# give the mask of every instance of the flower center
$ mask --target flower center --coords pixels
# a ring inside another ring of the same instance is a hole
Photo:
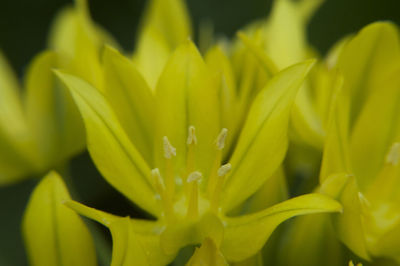
[[[176,154],[176,150],[165,135],[163,138],[163,143],[165,166],[163,177],[158,168],[152,170],[153,185],[158,197],[162,201],[163,209],[163,214],[167,220],[172,221],[179,216],[188,218],[186,219],[194,220],[198,218],[200,214],[208,210],[218,213],[220,196],[225,180],[225,178],[231,169],[231,164],[227,164],[221,165],[223,147],[224,149],[227,133],[227,129],[223,128],[217,137],[215,143],[215,148],[214,161],[210,173],[208,177],[206,186],[199,186],[204,180],[203,174],[195,169],[195,151],[197,143],[196,131],[194,126],[188,127],[188,135],[186,143],[187,154],[186,159],[186,165],[183,170],[181,178],[175,178],[173,161]],[[180,186],[183,189],[176,189]]]

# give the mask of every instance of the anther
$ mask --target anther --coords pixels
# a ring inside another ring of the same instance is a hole
[[[222,177],[229,173],[230,172],[232,167],[230,163],[226,163],[228,164],[223,165],[219,168],[217,174],[218,172],[218,176]]]
[[[224,148],[227,135],[228,131],[226,128],[223,128],[218,136],[216,141],[216,145],[218,150],[222,150]]]
[[[197,139],[195,133],[195,127],[193,126],[189,126],[188,131],[187,145],[196,144],[197,144]]]
[[[187,179],[187,182],[190,183],[194,182],[195,181],[199,181],[201,179],[202,175],[199,171],[195,171],[190,174],[189,175]]]
[[[400,143],[397,142],[392,145],[389,152],[386,157],[386,162],[394,166],[398,164],[400,160]]]
[[[167,137],[165,135],[163,138],[164,157],[167,159],[171,159],[173,157],[171,156],[176,156],[176,148],[173,147],[170,143]]]

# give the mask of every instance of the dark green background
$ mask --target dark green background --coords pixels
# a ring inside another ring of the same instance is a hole
[[[65,0],[0,0],[0,48],[4,53],[20,76],[22,75],[26,66],[35,54],[45,48],[47,35],[52,20],[58,10],[65,5],[73,2]],[[338,39],[344,35],[359,30],[362,26],[377,20],[390,20],[400,23],[400,0],[327,0],[313,19],[309,28],[309,41],[323,53]],[[26,260],[19,231],[22,213],[31,191],[37,181],[32,179],[19,184],[5,188],[0,188],[0,266],[17,265],[26,265]],[[209,19],[214,22],[217,34],[233,35],[237,29],[245,25],[253,19],[266,16],[271,8],[271,0],[188,0],[188,5],[196,27],[201,19]],[[145,4],[145,0],[89,0],[93,18],[111,32],[124,48],[128,50],[132,49],[139,19]],[[79,185],[80,199],[90,205],[119,214],[126,215],[135,212],[121,196],[110,188],[101,178],[90,161],[88,155],[84,154],[73,161],[71,169],[73,177],[72,181]],[[111,206],[113,202],[118,202],[119,209]]]

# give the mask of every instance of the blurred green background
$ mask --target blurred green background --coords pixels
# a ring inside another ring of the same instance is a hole
[[[25,68],[34,55],[45,48],[48,30],[55,15],[62,7],[68,4],[72,4],[72,0],[0,0],[0,48],[20,76],[24,73]],[[356,31],[366,24],[378,20],[390,20],[400,24],[400,0],[326,0],[320,9],[311,21],[308,34],[309,41],[322,53],[326,52],[332,44],[342,36]],[[271,7],[272,0],[186,0],[196,29],[201,21],[206,19],[213,22],[215,30],[218,35],[232,36],[235,31],[254,19],[267,16]],[[30,193],[37,181],[31,179],[19,184],[0,189],[0,266],[17,265],[27,265],[20,234],[20,223],[24,209]],[[138,210],[129,205],[127,201],[104,182],[91,162],[88,154],[83,154],[72,161],[70,172],[72,178],[71,182],[77,184],[77,190],[80,200],[90,205],[122,215],[137,214]],[[139,21],[146,1],[142,0],[90,0],[89,3],[93,19],[111,32],[125,50],[132,50]],[[115,206],[114,202],[118,202],[116,210]]]

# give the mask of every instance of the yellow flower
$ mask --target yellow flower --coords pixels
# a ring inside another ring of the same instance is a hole
[[[189,40],[176,49],[169,59],[158,81],[154,93],[136,69],[133,63],[111,48],[105,47],[103,58],[105,74],[104,94],[79,78],[62,72],[56,72],[62,81],[69,87],[85,121],[89,151],[96,165],[108,182],[136,204],[153,215],[157,221],[147,221],[119,217],[86,207],[75,202],[66,203],[74,210],[103,224],[111,230],[114,244],[113,265],[126,264],[140,261],[144,265],[161,265],[170,262],[181,248],[187,245],[200,243],[207,237],[213,240],[228,261],[238,261],[248,258],[260,250],[276,226],[290,217],[310,213],[339,211],[341,206],[329,198],[320,194],[311,194],[292,199],[255,213],[233,217],[228,214],[257,191],[278,168],[283,160],[287,146],[287,129],[291,106],[297,91],[313,63],[309,60],[290,67],[276,74],[259,93],[251,104],[243,129],[237,132],[238,140],[230,143],[226,141],[228,132],[221,117],[221,103],[225,101],[218,92],[215,79],[195,47]]]

